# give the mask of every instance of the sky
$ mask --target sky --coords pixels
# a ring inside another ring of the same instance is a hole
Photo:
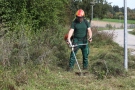
[[[124,0],[105,0],[109,3],[111,2],[113,3],[110,5],[114,6],[112,5],[117,5],[121,8],[122,7],[124,7]],[[135,0],[126,0],[127,4],[127,8],[128,7],[131,9],[135,9]]]

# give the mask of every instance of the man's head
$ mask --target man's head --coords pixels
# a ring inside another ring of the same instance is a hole
[[[79,9],[76,13],[76,19],[80,22],[82,22],[85,15],[84,11],[81,9]]]

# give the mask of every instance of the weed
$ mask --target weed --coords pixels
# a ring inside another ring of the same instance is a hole
[[[120,81],[114,78],[115,77],[119,77],[120,76],[124,74],[123,64],[122,59],[123,61],[123,48],[119,47],[120,46],[112,41],[114,34],[112,33],[107,33],[100,31],[99,32],[97,27],[92,27],[93,35],[93,41],[90,45],[91,53],[89,57],[90,61],[89,65],[90,75],[89,75],[85,77],[79,77],[72,73],[65,72],[65,68],[67,67],[70,50],[67,46],[65,42],[62,37],[66,31],[66,28],[65,31],[60,27],[62,26],[58,26],[58,30],[52,34],[51,32],[47,30],[43,30],[45,33],[39,30],[36,34],[32,35],[28,35],[24,32],[25,30],[21,30],[17,32],[18,36],[12,32],[7,33],[1,40],[0,46],[0,57],[0,65],[1,63],[0,70],[0,89],[5,90],[59,90],[63,89],[68,90],[79,90],[77,89],[83,90],[87,90],[91,89],[95,90],[100,89],[104,89],[106,90],[112,88],[124,89],[125,88],[129,87],[125,85],[125,87],[119,87],[122,85],[116,85],[120,82],[126,82],[121,80],[122,77],[120,77]],[[131,61],[129,64],[130,69],[134,69],[134,65]],[[130,60],[134,62],[134,58],[130,56]],[[109,78],[108,82],[107,80],[105,79],[109,77],[114,77],[113,78],[114,79]],[[116,84],[113,84],[113,80],[117,80]],[[106,87],[106,83],[108,83],[108,87]],[[133,84],[132,84],[131,88],[134,88]],[[129,81],[127,81],[127,83],[132,83]],[[78,56],[81,57],[79,52]],[[27,30],[29,28],[24,28]],[[53,36],[51,37],[48,36]]]
[[[128,32],[130,33],[134,35],[135,35],[135,29],[131,31]]]
[[[106,28],[109,28],[109,30],[113,28],[111,24],[106,24]]]

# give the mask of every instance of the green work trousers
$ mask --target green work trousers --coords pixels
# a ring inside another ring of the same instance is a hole
[[[83,68],[87,68],[88,66],[88,61],[89,49],[88,44],[86,45],[79,45],[80,44],[85,44],[81,41],[78,41],[77,43],[79,46],[75,47],[74,50],[75,55],[76,55],[78,50],[81,49],[81,50],[83,57]],[[74,55],[72,51],[71,51],[69,64],[69,68],[73,68],[76,61]]]

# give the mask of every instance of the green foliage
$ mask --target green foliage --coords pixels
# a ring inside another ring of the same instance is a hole
[[[108,8],[109,10],[105,17],[105,18],[118,19],[124,19],[124,7],[121,7],[120,9],[120,7],[116,5],[112,6],[110,5]],[[128,7],[127,6],[127,11],[128,13],[127,14],[128,20],[135,20],[135,11],[131,9]],[[109,13],[109,14],[108,15],[108,13]]]
[[[134,35],[135,35],[135,29],[131,31],[128,32],[130,33]]]
[[[129,59],[128,65],[130,69],[135,69],[135,56],[133,55],[127,58]]]
[[[114,22],[120,23],[124,23],[124,20],[123,19],[119,20],[121,19],[109,19],[105,18],[101,20],[99,21],[101,21]],[[135,24],[135,20],[128,20],[128,22],[127,20],[128,24],[133,24],[134,25]],[[97,20],[97,18],[93,19],[96,20]]]
[[[5,66],[9,65],[10,66],[22,66],[31,60],[34,64],[40,64],[45,63],[47,66],[49,62],[50,63],[55,61],[56,58],[59,58],[59,56],[54,56],[55,53],[52,52],[55,47],[56,52],[57,51],[65,52],[63,47],[63,44],[61,44],[61,41],[63,41],[63,36],[64,30],[62,25],[66,25],[66,24],[65,20],[69,20],[66,17],[68,16],[66,11],[64,11],[69,9],[66,7],[68,3],[66,0],[62,1],[53,1],[53,2],[49,0],[37,0],[39,1],[33,0],[22,0],[21,2],[17,0],[1,0],[0,3],[1,10],[2,8],[0,15],[2,23],[8,26],[7,30],[9,30],[3,39],[4,43],[2,41],[1,48],[1,56],[2,64]],[[5,52],[2,52],[4,49],[8,51],[9,51],[9,53]],[[46,58],[49,58],[44,61],[42,61]],[[54,59],[54,61],[53,60],[49,59]],[[6,60],[3,59],[7,58],[6,59]],[[62,50],[60,49],[63,48]]]
[[[94,7],[94,17],[99,17],[97,18],[103,19],[104,18],[108,11],[109,5],[107,2],[102,2],[100,3],[96,3]]]
[[[114,36],[114,35],[113,31],[112,33],[105,32],[99,31],[101,32],[97,32],[97,28],[92,28],[93,34],[94,35],[93,38],[93,42],[91,44],[93,48],[94,50],[95,48],[94,52],[97,54],[94,54],[91,58],[91,67],[90,71],[97,76],[98,79],[103,79],[107,77],[113,76],[117,76],[125,74],[124,73],[123,64],[122,59],[123,61],[123,53],[124,53],[122,49],[123,48],[120,48],[118,44],[117,44],[112,41]]]
[[[102,79],[111,75],[116,76],[124,74],[124,69],[122,63],[123,56],[122,58],[122,56],[115,53],[109,53],[103,51],[99,52],[96,56],[95,54],[95,58],[91,59],[95,61],[94,62],[91,67],[92,67],[92,72],[96,75],[98,76],[96,77]]]
[[[112,44],[113,46],[113,41],[112,40],[114,36],[114,32],[110,33],[101,31],[99,32],[98,32],[96,27],[94,27],[92,28],[93,36],[93,42],[91,43],[94,47],[98,47],[106,45],[111,45]]]
[[[77,2],[79,1],[73,2],[74,1],[69,2],[71,3],[71,9],[73,13],[74,14],[77,10],[78,9],[82,8],[85,12],[86,17],[89,18],[90,18],[90,17],[92,13],[91,11],[92,11],[91,3],[89,3],[94,1],[92,0],[83,0],[83,2]],[[97,18],[103,19],[108,10],[109,5],[108,2],[107,2],[103,0],[99,0],[98,2],[95,2],[95,4],[93,8],[93,11],[94,17],[99,17]]]
[[[109,30],[113,28],[111,24],[106,24],[106,28],[109,28]]]
[[[69,20],[68,16],[74,17],[73,12],[74,11],[70,11],[69,6],[69,1],[65,0],[61,1],[55,0],[53,2],[50,0],[20,0],[22,1],[14,0],[0,0],[0,7],[1,11],[0,16],[1,22],[3,25],[7,25],[6,29],[9,32],[2,32],[5,34],[1,34],[0,43],[0,89],[5,90],[36,90],[34,89],[41,90],[67,90],[65,89],[74,90],[79,89],[83,90],[96,89],[94,90],[101,89],[110,89],[110,87],[106,87],[106,85],[101,86],[102,82],[98,81],[94,78],[96,75],[99,79],[103,79],[108,76],[118,76],[123,74],[122,63],[123,50],[116,44],[114,44],[112,40],[113,34],[109,34],[100,32],[95,28],[92,28],[93,34],[93,41],[91,44],[92,49],[91,50],[96,48],[98,50],[93,50],[97,53],[91,53],[90,59],[91,59],[89,64],[92,68],[89,69],[93,72],[87,77],[78,77],[71,73],[65,72],[65,68],[67,67],[70,48],[69,50],[63,38],[64,34],[69,30],[63,25],[66,25]],[[84,7],[86,9],[86,15],[89,11],[88,7]],[[135,64],[130,64],[131,68]],[[131,89],[134,88],[133,83],[131,87]],[[81,2],[79,7],[83,7],[81,4]],[[130,86],[126,86],[122,88],[126,88]],[[132,60],[133,58],[129,58]]]
[[[45,27],[48,28],[52,27],[50,28],[55,28],[55,25],[59,24],[57,23],[65,24],[63,23],[64,21],[66,16],[65,13],[66,13],[65,10],[66,9],[64,5],[68,4],[67,3],[66,0],[64,1],[53,1],[53,2],[49,0],[37,0],[39,1],[33,0],[21,0],[21,2],[17,0],[1,0],[2,6],[0,6],[1,7],[2,7],[1,15],[0,17],[2,18],[2,22],[5,21],[9,23],[10,23],[10,28],[14,26],[17,22],[18,21],[32,26],[33,30],[34,29]]]
[[[113,6],[113,10],[116,12],[119,12],[119,6],[115,5],[117,6]]]

